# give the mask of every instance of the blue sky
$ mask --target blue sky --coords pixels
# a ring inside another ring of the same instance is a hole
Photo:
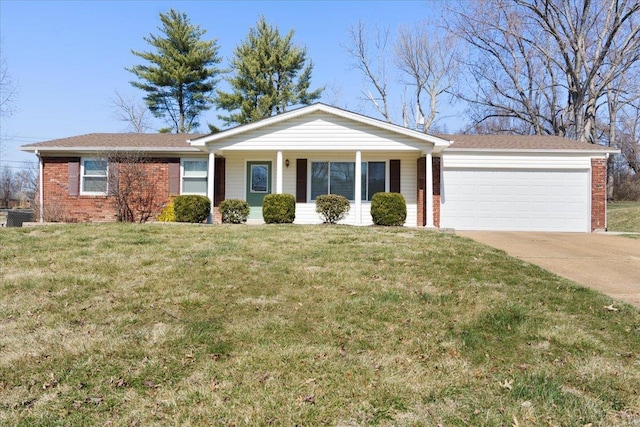
[[[225,67],[236,45],[240,43],[262,14],[283,33],[295,29],[294,43],[305,46],[314,64],[312,88],[326,86],[324,102],[331,102],[337,98],[339,106],[376,117],[374,110],[359,98],[363,83],[361,74],[350,67],[351,59],[342,46],[348,43],[347,29],[360,21],[389,27],[393,32],[400,24],[413,25],[427,18],[438,18],[445,0],[401,1],[63,1],[34,1],[0,0],[0,32],[2,51],[10,73],[18,86],[17,112],[1,122],[0,136],[2,140],[0,166],[20,167],[19,162],[35,160],[33,156],[16,150],[20,145],[51,139],[96,132],[122,132],[127,125],[114,119],[110,100],[116,90],[122,95],[142,98],[143,94],[128,83],[134,76],[124,68],[140,63],[141,59],[131,54],[131,49],[142,51],[150,49],[143,38],[151,33],[158,34],[159,14],[173,8],[186,13],[192,22],[207,30],[205,38],[217,38]],[[201,117],[204,132],[207,121],[219,125],[216,111],[212,109]],[[164,126],[164,122],[156,121],[158,128]]]

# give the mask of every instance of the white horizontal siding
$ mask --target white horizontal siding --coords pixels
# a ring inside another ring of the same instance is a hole
[[[309,203],[296,203],[296,218],[294,222],[296,224],[319,224],[323,222],[320,216],[315,210],[315,205],[314,201]],[[413,203],[407,203],[407,218],[405,222],[405,226],[416,226],[417,222],[417,206],[415,202]],[[362,202],[362,226],[368,226],[373,224],[370,212],[371,202]],[[340,222],[340,224],[355,225],[355,204],[351,202],[351,208],[347,218]]]
[[[442,156],[442,167],[446,169],[461,168],[515,169],[523,168],[532,169],[583,169],[590,168],[591,162],[591,158],[588,154],[566,153],[561,153],[554,155],[546,153],[542,154],[490,153],[483,154],[474,153],[445,152]]]
[[[417,183],[417,159],[420,153],[400,152],[393,152],[383,153],[375,151],[362,153],[362,162],[377,161],[386,161],[386,174],[387,192],[389,183],[389,159],[397,159],[401,160],[401,191],[407,203],[407,215],[406,226],[413,226],[417,225],[417,207],[416,203]],[[272,189],[276,189],[276,153],[272,151],[261,151],[249,152],[227,151],[225,155],[226,161],[226,198],[246,200],[246,162],[251,161],[272,161]],[[312,161],[334,161],[355,162],[355,153],[312,151],[283,151],[283,193],[296,195],[296,159],[307,159],[309,169]],[[315,211],[315,202],[305,203],[296,203],[296,224],[317,224],[322,222],[319,216]],[[363,225],[371,225],[370,202],[362,202],[362,219]],[[349,216],[341,223],[350,224],[355,224],[355,203],[352,202]],[[310,195],[310,179],[308,179],[307,195]],[[284,166],[289,159],[289,167]]]
[[[226,199],[237,199],[246,200],[246,162],[251,161],[272,161],[272,179],[271,188],[275,189],[276,184],[275,180],[276,160],[276,152],[235,153],[230,152],[225,155],[226,161],[226,175],[225,179],[226,183]],[[295,183],[295,173],[293,177]]]
[[[276,150],[316,150],[339,151],[368,150],[395,151],[420,151],[432,146],[433,144],[369,125],[322,112],[315,113],[294,118],[262,128],[235,135],[213,142],[210,146],[217,150],[229,151]]]

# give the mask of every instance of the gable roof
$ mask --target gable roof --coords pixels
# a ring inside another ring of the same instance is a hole
[[[503,151],[507,150],[512,151],[531,151],[584,152],[619,153],[619,150],[595,144],[581,142],[558,136],[544,135],[509,135],[505,134],[489,135],[459,134],[457,135],[446,135],[442,137],[453,140],[453,142],[445,151],[475,151],[479,150],[484,151],[488,150]]]
[[[201,151],[191,146],[187,141],[188,136],[184,134],[140,133],[94,133],[23,145],[20,149],[28,152],[81,151],[104,151],[123,150],[153,152],[199,152]],[[189,134],[193,136],[199,137],[203,134]]]
[[[349,111],[321,103],[314,103],[314,104],[302,107],[248,124],[238,126],[220,132],[189,140],[192,146],[206,146],[208,142],[213,142],[269,126],[289,120],[318,112],[324,113],[347,119],[416,139],[420,141],[430,143],[437,147],[446,147],[452,142],[437,136],[424,133]]]
[[[619,153],[620,150],[595,144],[584,143],[557,136],[517,135],[500,134],[496,135],[446,134],[430,135],[321,103],[310,105],[249,124],[239,126],[213,134],[109,133],[94,133],[23,145],[20,149],[27,152],[55,153],[70,152],[86,153],[93,152],[105,152],[117,150],[128,151],[143,151],[153,153],[201,153],[208,143],[220,140],[305,115],[321,112],[352,120],[432,144],[449,152],[492,151],[529,152],[576,152],[610,154]]]

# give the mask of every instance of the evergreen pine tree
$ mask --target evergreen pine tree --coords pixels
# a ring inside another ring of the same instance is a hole
[[[264,17],[260,17],[256,27],[251,29],[245,41],[236,47],[231,64],[234,75],[227,79],[233,91],[229,92],[218,91],[216,103],[218,108],[228,111],[228,116],[218,116],[226,125],[251,123],[261,119],[285,112],[290,105],[309,105],[320,97],[322,89],[309,91],[312,67],[311,61],[307,61],[307,53],[305,48],[296,46],[292,44],[293,30],[282,38],[278,29],[268,25]]]
[[[171,9],[165,14],[159,14],[162,25],[159,29],[163,35],[158,36],[152,34],[143,39],[157,50],[153,52],[140,52],[132,50],[133,54],[147,61],[147,65],[137,65],[127,70],[136,75],[140,81],[131,81],[132,85],[146,92],[145,100],[151,112],[158,118],[164,118],[171,127],[171,131],[178,133],[187,133],[199,127],[198,117],[202,111],[210,109],[213,103],[212,93],[215,88],[220,70],[214,66],[222,61],[218,54],[219,49],[216,40],[201,40],[206,31],[192,24],[186,14]]]

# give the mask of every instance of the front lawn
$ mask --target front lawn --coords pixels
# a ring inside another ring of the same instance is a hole
[[[608,216],[608,231],[625,232],[636,232],[640,233],[640,202],[612,202],[607,204]]]
[[[67,225],[0,230],[0,425],[75,425],[365,426],[502,425],[623,426],[640,424],[640,311],[462,237],[407,228],[320,226]]]

